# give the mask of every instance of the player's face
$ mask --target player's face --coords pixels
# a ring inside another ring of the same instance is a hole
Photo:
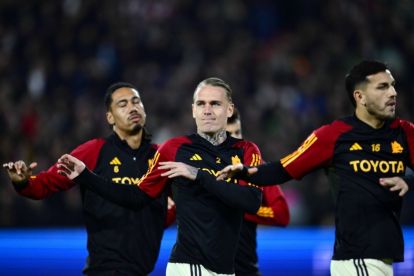
[[[233,112],[233,104],[229,102],[228,97],[227,99],[225,88],[213,86],[205,85],[195,92],[194,98],[194,102],[192,106],[193,118],[195,119],[197,127],[197,132],[212,135],[216,133],[221,130],[225,130],[227,123],[227,118],[231,116]]]
[[[231,136],[235,138],[242,139],[241,124],[240,120],[236,120],[235,122],[231,124],[227,124],[226,131],[230,133]]]
[[[377,119],[381,120],[390,119],[395,117],[396,105],[396,101],[397,93],[395,89],[395,81],[389,70],[378,73],[367,77],[368,82],[362,90],[361,96],[362,94],[361,102],[366,108],[367,113],[371,116]]]
[[[145,110],[139,94],[135,89],[124,87],[116,90],[112,95],[112,102],[110,107],[110,111],[107,112],[107,119],[110,124],[114,126],[114,130],[119,134],[124,135],[133,135],[139,133],[142,129],[145,124],[146,116]]]

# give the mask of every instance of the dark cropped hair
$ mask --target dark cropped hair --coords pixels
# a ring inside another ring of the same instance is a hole
[[[119,82],[111,84],[107,89],[104,98],[104,103],[107,111],[111,110],[110,109],[110,106],[113,100],[112,98],[112,94],[118,89],[123,88],[131,88],[137,91],[138,91],[135,86],[127,82]]]
[[[222,80],[222,79],[215,77],[210,77],[200,82],[197,86],[194,93],[193,98],[193,102],[195,94],[202,86],[207,85],[215,87],[222,87],[226,92],[226,96],[230,103],[232,103],[232,91],[229,84]]]
[[[345,79],[345,84],[346,90],[351,101],[354,106],[356,106],[356,102],[353,96],[353,93],[358,85],[362,84],[367,82],[367,76],[369,76],[380,72],[384,72],[388,69],[387,65],[381,62],[372,60],[365,60],[354,66],[346,76]]]
[[[232,124],[236,123],[236,122],[241,120],[239,111],[236,109],[238,108],[234,108],[234,110],[232,116],[228,118],[227,122],[228,124]]]

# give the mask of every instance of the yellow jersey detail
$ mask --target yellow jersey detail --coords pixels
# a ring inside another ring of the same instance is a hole
[[[261,217],[273,218],[274,217],[274,213],[272,209],[273,208],[261,206],[257,212],[256,214]]]
[[[261,160],[259,154],[254,153],[253,155],[252,153],[252,160],[250,164],[250,166],[256,166],[260,164],[261,162]]]
[[[312,133],[297,150],[285,157],[281,159],[281,163],[283,167],[286,167],[288,165],[296,159],[303,153],[313,144],[318,140],[316,139],[318,139],[314,133]]]
[[[199,154],[195,154],[189,159],[193,161],[198,161],[202,160],[201,156]]]
[[[242,162],[241,161],[240,158],[236,155],[234,156],[232,156],[231,159],[232,165],[238,164]]]
[[[351,151],[363,150],[362,149],[362,148],[358,143],[354,143],[349,149]]]
[[[399,160],[354,160],[349,162],[354,172],[359,172],[368,173],[372,172],[377,173],[379,172],[385,174],[391,173],[396,174],[404,173],[405,171],[405,166],[403,161]]]
[[[152,160],[151,164],[148,169],[148,170],[144,176],[140,178],[138,182],[136,183],[138,186],[142,183],[143,179],[145,179],[148,175],[148,174],[152,172],[154,168],[157,163],[160,156],[159,150],[158,152],[157,150],[153,158],[153,159],[148,160],[150,165],[150,160]]]
[[[391,144],[392,152],[393,154],[398,153],[402,153],[404,149],[397,141],[393,141]]]
[[[118,158],[116,157],[115,157],[110,161],[110,165],[121,165],[122,164]]]

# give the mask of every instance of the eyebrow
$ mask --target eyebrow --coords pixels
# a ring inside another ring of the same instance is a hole
[[[124,98],[121,99],[115,102],[117,103],[126,102],[130,99]],[[134,97],[130,98],[131,100],[140,99],[140,97],[136,96],[132,96]]]
[[[396,80],[389,82],[382,82],[377,84],[378,88],[380,86],[388,86],[390,85],[394,86],[396,82],[394,81]]]
[[[210,100],[212,101],[204,100],[197,100],[196,103],[208,103],[213,104],[217,103],[221,103],[224,101],[218,100]]]

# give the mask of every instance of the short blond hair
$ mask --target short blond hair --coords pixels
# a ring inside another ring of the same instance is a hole
[[[199,89],[200,90],[203,86],[207,85],[215,87],[221,87],[225,90],[227,99],[230,103],[234,102],[232,100],[232,91],[230,85],[221,79],[216,77],[210,77],[200,82],[197,86],[193,95],[193,103],[195,99],[195,95]]]

